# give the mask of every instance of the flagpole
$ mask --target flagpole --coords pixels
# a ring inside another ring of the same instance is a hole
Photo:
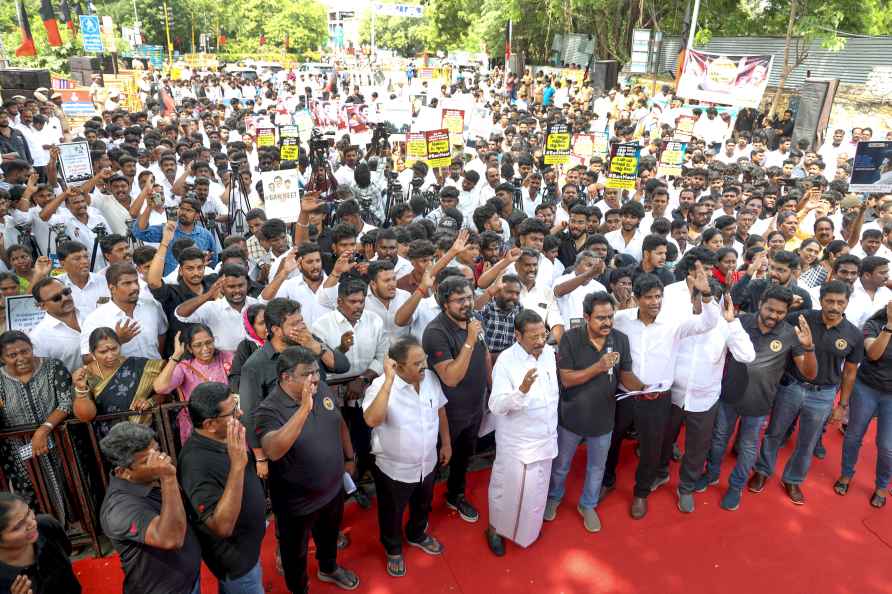
[[[7,68],[9,64],[6,51],[5,46],[2,40],[2,36],[0,36],[0,67]]]
[[[163,0],[164,18],[165,31],[166,37],[169,61],[171,68],[173,65],[173,45],[171,39],[169,21],[168,8],[166,0]]]

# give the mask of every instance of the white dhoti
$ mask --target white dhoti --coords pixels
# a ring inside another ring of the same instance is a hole
[[[551,472],[552,458],[525,464],[511,455],[497,451],[491,474],[488,494],[490,523],[497,533],[523,547],[527,547],[537,539],[542,526]]]

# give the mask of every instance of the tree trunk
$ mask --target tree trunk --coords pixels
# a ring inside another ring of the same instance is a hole
[[[784,62],[777,88],[773,96],[770,109],[766,117],[771,118],[776,114],[780,101],[786,80],[796,65],[791,63],[791,59],[790,54],[792,50],[791,46],[793,42],[793,32],[797,14],[798,0],[790,0],[790,12],[785,39],[784,54]]]

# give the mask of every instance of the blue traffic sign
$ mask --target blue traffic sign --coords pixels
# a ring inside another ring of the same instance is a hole
[[[79,15],[80,28],[84,52],[103,52],[104,48],[101,36],[99,15]]]

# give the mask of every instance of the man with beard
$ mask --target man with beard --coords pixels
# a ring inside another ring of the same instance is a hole
[[[126,236],[129,231],[129,225],[131,218],[129,210],[132,202],[131,183],[125,176],[119,174],[111,175],[111,170],[105,170],[108,174],[107,187],[111,190],[111,195],[96,192],[91,195],[91,202],[102,214],[108,222],[112,233]],[[147,182],[140,192],[143,200],[148,199],[152,192],[153,185]]]
[[[558,457],[552,466],[544,520],[553,521],[565,491],[565,481],[579,444],[585,440],[587,450],[585,480],[582,494],[577,509],[583,518],[585,529],[590,532],[599,532],[602,524],[596,512],[615,416],[617,386],[621,376],[624,385],[638,387],[641,383],[632,375],[632,361],[628,337],[613,328],[614,305],[611,296],[602,289],[588,294],[585,298],[582,309],[584,324],[572,328],[565,333],[560,342],[558,371],[564,390],[559,406],[558,445]]]
[[[587,295],[593,292],[608,290],[598,279],[605,272],[605,257],[589,249],[580,252],[576,257],[575,264],[572,271],[556,279],[554,293],[559,312],[563,320],[570,327],[582,326],[584,322],[583,307]]]
[[[187,197],[182,199],[177,209],[177,221],[171,236],[165,241],[164,232],[167,225],[148,225],[149,217],[152,210],[147,204],[132,227],[133,235],[136,239],[150,243],[160,243],[158,254],[164,254],[164,265],[163,274],[167,275],[176,268],[177,262],[173,253],[167,249],[170,241],[175,241],[180,238],[187,238],[193,241],[195,246],[207,254],[209,258],[209,265],[214,266],[217,260],[217,252],[216,243],[208,230],[196,223],[202,206],[196,198]]]
[[[109,227],[108,223],[102,215],[95,211],[91,211],[85,194],[78,188],[69,188],[65,202],[69,212],[68,216],[63,216],[67,234],[71,239],[84,245],[90,253],[91,260],[95,257],[91,271],[97,271],[107,266],[98,247],[98,230],[103,228],[107,231]],[[53,213],[51,209],[47,214],[47,218],[51,217]]]
[[[675,279],[672,273],[663,267],[667,258],[668,244],[668,240],[656,234],[652,234],[644,237],[642,244],[642,256],[640,264],[636,267],[635,274],[651,273],[656,275],[665,286],[674,283]]]
[[[167,318],[158,303],[153,300],[140,298],[139,276],[137,270],[132,264],[120,262],[110,266],[106,272],[106,278],[112,300],[98,307],[83,320],[81,338],[81,355],[90,355],[89,341],[91,333],[98,327],[113,327],[121,341],[121,355],[128,357],[144,357],[150,359],[161,359],[160,353],[168,327]]]
[[[743,315],[739,318],[755,349],[755,359],[749,363],[740,363],[732,358],[727,359],[706,471],[696,483],[695,490],[702,493],[709,486],[718,484],[722,458],[739,419],[737,462],[729,478],[729,485],[720,505],[725,510],[734,511],[739,508],[742,492],[756,459],[761,428],[771,410],[781,377],[791,359],[804,377],[813,379],[817,370],[814,348],[810,341],[810,333],[785,321],[793,300],[793,294],[788,288],[774,285],[768,288],[762,296],[757,313]]]
[[[572,266],[576,259],[577,254],[583,250],[588,238],[588,219],[590,209],[583,204],[576,204],[571,208],[567,225],[567,229],[558,236],[561,242],[558,253],[558,259],[567,267]]]
[[[640,262],[642,258],[642,242],[646,234],[638,227],[645,214],[643,206],[639,202],[632,201],[623,205],[620,210],[621,224],[620,229],[604,234],[613,249],[618,253],[630,255]]]
[[[489,400],[489,409],[494,416],[496,431],[496,454],[489,483],[489,525],[485,533],[490,550],[499,557],[505,554],[504,537],[523,547],[528,547],[537,539],[542,525],[552,461],[558,453],[557,437],[559,388],[554,348],[547,344],[548,333],[545,323],[537,313],[525,309],[515,317],[515,344],[504,351],[494,366],[492,393]]]
[[[633,291],[639,307],[622,310],[615,317],[614,326],[629,337],[634,375],[646,386],[659,386],[646,393],[624,399],[617,405],[616,419],[606,466],[602,496],[614,488],[620,445],[633,422],[639,433],[639,446],[640,456],[630,512],[633,519],[641,519],[647,514],[647,500],[657,474],[665,430],[671,406],[669,387],[674,379],[676,356],[680,343],[684,338],[708,332],[718,323],[720,316],[719,306],[714,301],[706,274],[701,268],[694,273],[692,285],[703,305],[702,314],[685,317],[660,316],[663,298],[663,285],[655,275],[644,273],[634,280]],[[635,386],[623,386],[624,391],[635,390]]]
[[[373,261],[369,264],[367,276],[369,281],[369,291],[366,301],[367,310],[378,315],[383,321],[385,348],[389,347],[396,339],[409,334],[409,327],[397,325],[394,319],[397,312],[410,298],[410,293],[401,289],[397,288],[396,277],[393,263],[389,260],[383,259]]]
[[[77,310],[72,295],[72,290],[55,277],[45,277],[32,285],[31,292],[37,304],[46,314],[29,335],[32,341],[35,356],[52,358],[61,360],[70,373],[84,366],[80,350],[80,337],[83,318]]]
[[[0,110],[0,159],[7,161],[14,159],[20,159],[31,163],[31,157],[27,141],[25,137],[20,130],[13,128],[10,123],[10,114],[5,110]]]
[[[176,318],[183,323],[201,323],[207,325],[212,331],[215,341],[215,347],[221,350],[234,352],[241,341],[246,338],[245,324],[243,322],[243,309],[259,301],[255,298],[247,296],[248,282],[247,270],[236,264],[226,264],[221,269],[219,277],[210,289],[180,304],[175,311]],[[221,293],[224,299],[219,299]]]
[[[567,183],[561,189],[561,197],[556,209],[554,220],[555,227],[563,229],[569,222],[571,215],[572,208],[576,203],[579,198],[579,189],[575,184]]]
[[[473,316],[473,291],[469,282],[463,278],[451,277],[439,283],[437,290],[437,298],[442,311],[425,329],[422,342],[428,357],[428,363],[438,376],[447,400],[446,407],[452,450],[446,494],[446,505],[456,511],[463,520],[474,524],[479,518],[478,512],[465,496],[466,476],[470,459],[476,446],[477,435],[482,417],[486,389],[491,377],[491,358],[483,340],[482,323]]]
[[[323,271],[320,246],[315,243],[308,242],[300,245],[296,250],[292,250],[290,256],[284,259],[278,269],[276,275],[261,293],[261,299],[267,301],[277,297],[291,299],[301,304],[301,312],[307,325],[312,327],[316,320],[331,310],[320,303],[320,297],[326,276]],[[300,274],[296,276],[292,274],[295,268],[295,262]]]
[[[521,290],[521,284],[519,278],[513,274],[505,274],[486,291],[485,295],[492,300],[485,304],[480,312],[480,317],[483,324],[484,340],[494,360],[506,349],[515,343],[514,329],[514,322],[517,314],[524,309],[519,302]]]
[[[858,366],[864,356],[863,333],[852,323],[845,319],[844,313],[852,290],[842,282],[832,281],[822,286],[820,294],[821,310],[807,311],[798,315],[799,334],[814,340],[803,340],[803,349],[815,349],[816,374],[810,376],[788,362],[785,375],[778,391],[753,476],[749,480],[748,487],[751,492],[758,493],[762,491],[776,464],[778,451],[795,419],[799,416],[799,430],[795,449],[785,467],[781,482],[786,493],[794,504],[802,505],[806,502],[800,486],[807,476],[813,454],[826,422],[832,411],[837,391],[840,395],[840,402],[847,403],[853,387]],[[793,322],[791,314],[787,321]]]
[[[354,173],[358,160],[359,147],[355,146],[348,146],[343,153],[343,161],[340,167],[335,171],[334,175],[339,187],[351,188],[354,184]]]
[[[266,458],[263,454],[253,426],[253,412],[261,401],[265,399],[276,386],[278,379],[276,367],[279,356],[286,348],[293,346],[302,346],[315,354],[320,363],[320,371],[321,381],[325,381],[327,371],[334,373],[344,373],[349,369],[350,363],[342,351],[329,348],[326,344],[311,333],[301,314],[301,303],[289,299],[277,298],[268,302],[265,314],[265,321],[267,329],[266,341],[263,346],[252,354],[243,366],[239,385],[240,407],[244,414],[242,419],[247,429],[246,435],[249,445],[253,450],[258,463],[258,476],[266,479],[267,471]]]
[[[781,250],[774,255],[769,266],[769,279],[753,279],[753,276],[761,266],[763,261],[761,257],[757,257],[741,279],[731,288],[731,295],[741,311],[752,313],[756,311],[762,294],[769,285],[774,284],[790,288],[794,295],[792,310],[807,310],[812,308],[812,298],[808,291],[797,284],[797,272],[800,266],[799,256],[791,252]]]

